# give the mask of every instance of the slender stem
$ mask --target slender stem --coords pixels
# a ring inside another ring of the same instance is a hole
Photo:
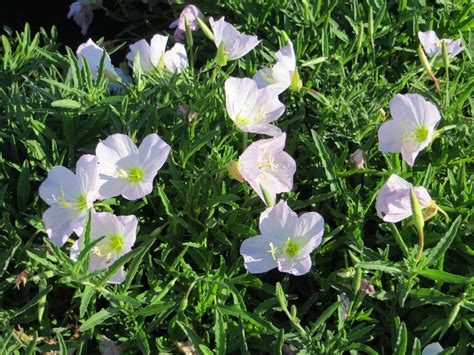
[[[247,148],[248,144],[248,132],[243,132],[242,139],[242,149],[245,150]]]
[[[418,261],[421,257],[423,252],[424,246],[424,233],[422,229],[418,231],[419,244],[419,248],[418,252],[416,256],[416,258]]]

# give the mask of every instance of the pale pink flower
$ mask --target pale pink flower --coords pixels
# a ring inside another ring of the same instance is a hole
[[[256,81],[259,88],[271,86],[279,93],[283,92],[290,86],[296,90],[298,90],[301,86],[301,82],[296,65],[296,58],[292,42],[290,40],[287,45],[274,54],[276,55],[277,62],[272,68],[266,67],[258,71],[253,78]]]
[[[86,61],[91,73],[93,79],[96,79],[99,69],[102,57],[105,52],[104,73],[105,77],[112,81],[116,81],[120,79],[113,66],[109,55],[90,38],[86,43],[81,44],[78,48],[76,54],[78,58],[79,67],[82,68],[84,65],[84,61]]]
[[[383,123],[378,132],[379,146],[379,150],[383,152],[401,152],[403,158],[409,166],[413,166],[415,159],[421,150],[428,146],[433,138],[436,124],[440,121],[440,115],[438,110],[435,105],[425,100],[421,95],[415,94],[398,94],[389,102],[392,119]]]
[[[238,78],[230,77],[225,83],[226,106],[229,116],[240,129],[245,132],[258,133],[271,136],[275,136],[281,133],[280,129],[270,123],[277,119],[283,114],[285,107],[278,99],[278,94],[271,87],[259,89],[256,82],[249,78]]]
[[[225,53],[227,57],[226,60],[235,60],[240,58],[247,54],[251,50],[260,43],[260,42],[256,36],[242,34],[236,30],[234,26],[224,21],[224,17],[215,22],[212,16],[209,20],[213,33],[215,45],[218,48],[223,41]]]
[[[432,205],[433,201],[430,196],[428,191],[423,187],[414,187],[404,179],[393,173],[378,192],[376,199],[376,205],[377,215],[385,221],[388,222],[395,223],[412,216],[412,211],[410,197],[410,191],[413,190],[422,209]]]
[[[46,232],[53,243],[62,246],[73,232],[79,235],[82,233],[84,221],[88,209],[93,207],[93,203],[98,197],[97,191],[98,175],[98,161],[96,157],[92,155],[82,155],[77,162],[75,174],[68,169],[62,166],[55,166],[48,173],[48,178],[39,186],[39,196],[50,206],[43,215]]]
[[[146,73],[150,72],[156,68],[165,68],[174,73],[178,73],[188,67],[188,60],[185,48],[182,44],[176,43],[170,50],[166,51],[166,45],[169,37],[156,34],[151,40],[150,44],[144,39],[140,40],[129,46],[130,50],[126,57],[129,62],[130,66],[133,66],[133,62],[138,52],[139,55],[139,61],[141,69]]]
[[[171,23],[170,28],[176,28],[174,35],[175,40],[181,42],[184,38],[186,29],[185,24],[185,20],[187,18],[190,30],[195,31],[199,29],[199,25],[196,19],[198,16],[200,19],[204,19],[203,13],[194,5],[190,4],[185,7],[182,11],[178,19]]]
[[[90,254],[89,271],[105,269],[114,263],[117,259],[131,251],[136,239],[136,232],[138,223],[137,219],[134,215],[124,216],[116,216],[111,213],[105,212],[92,213],[90,240],[93,242],[101,237],[105,237],[93,247]],[[107,282],[114,284],[120,284],[125,280],[124,267],[122,266]],[[72,260],[76,261],[79,255],[82,241],[82,237],[73,244],[70,254]]]
[[[296,162],[289,154],[283,151],[287,134],[283,133],[275,138],[259,140],[251,144],[241,155],[238,162],[238,169],[243,179],[247,181],[261,199],[265,202],[265,197],[262,188],[266,191],[272,202],[275,203],[277,194],[291,191],[293,184],[293,179],[296,169]]]
[[[114,134],[98,144],[96,148],[96,153],[99,163],[99,194],[104,198],[110,198],[120,195],[129,200],[135,200],[143,197],[152,192],[154,178],[167,159],[171,147],[166,143],[156,134],[150,134],[145,137],[138,148],[128,136],[123,134]]]
[[[93,13],[94,5],[102,6],[102,0],[89,1],[91,0],[79,0],[81,1],[76,1],[71,4],[67,17],[69,19],[72,17],[75,22],[81,27],[81,33],[85,36],[87,32],[89,26],[92,22],[93,18]]]
[[[461,45],[461,39],[456,40],[446,39],[439,39],[437,35],[434,31],[427,31],[425,32],[418,32],[418,36],[421,43],[425,52],[429,57],[433,57],[435,55],[441,55],[442,49],[442,42],[445,42],[447,47],[448,55],[450,58],[454,58],[458,54],[464,49]]]
[[[310,269],[312,264],[311,260],[310,253],[321,244],[322,238],[324,231],[324,220],[318,213],[314,212],[305,213],[298,217],[298,215],[288,207],[286,201],[281,201],[273,207],[268,208],[261,214],[259,223],[260,235],[246,239],[241,245],[240,252],[244,259],[244,265],[248,272],[253,273],[262,273],[277,267],[279,271],[289,273],[297,276],[306,274]]]
[[[357,169],[364,169],[365,167],[365,154],[363,150],[359,149],[358,149],[351,154],[350,155],[350,163]]]

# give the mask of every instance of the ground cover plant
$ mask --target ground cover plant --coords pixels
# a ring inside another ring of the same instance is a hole
[[[73,353],[300,354],[437,354],[470,354],[474,345],[473,138],[472,2],[468,1],[245,1],[239,0],[199,1],[196,7],[153,1],[77,2],[68,14],[86,36],[78,49],[61,45],[56,28],[37,31],[3,29],[0,54],[0,207],[0,353]],[[121,26],[113,38],[89,38],[87,22],[99,11]]]

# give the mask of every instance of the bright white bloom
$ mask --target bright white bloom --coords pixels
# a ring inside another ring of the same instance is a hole
[[[443,348],[438,341],[437,343],[432,343],[426,346],[422,351],[422,355],[437,355],[441,353],[444,349]]]
[[[421,95],[415,94],[398,94],[389,102],[392,119],[383,123],[378,132],[379,146],[379,150],[383,152],[401,152],[403,158],[409,166],[413,166],[415,159],[421,150],[428,146],[433,138],[436,124],[440,121],[440,115],[438,110],[435,105],[425,100]]]
[[[126,57],[132,67],[137,52],[139,54],[141,69],[146,73],[150,72],[156,68],[165,68],[172,72],[176,72],[178,73],[188,67],[188,60],[185,48],[182,44],[176,43],[170,50],[166,51],[166,45],[169,37],[156,34],[151,40],[150,44],[144,39],[140,40],[129,46],[130,50]]]
[[[435,55],[442,55],[442,42],[445,42],[447,47],[448,55],[450,58],[454,58],[458,54],[464,49],[461,45],[461,39],[456,40],[446,39],[439,39],[434,31],[427,31],[425,32],[418,32],[418,36],[421,43],[425,52],[429,57],[433,57]]]
[[[276,199],[276,195],[283,192],[290,192],[293,186],[293,177],[296,170],[296,162],[289,154],[283,151],[287,134],[283,133],[275,138],[261,140],[254,142],[241,154],[238,164],[238,169],[241,175],[251,186],[257,193],[261,199],[265,202],[265,198],[262,189],[264,188],[274,205]]]
[[[268,208],[261,214],[259,227],[261,235],[244,240],[239,251],[244,258],[244,265],[248,272],[253,273],[262,273],[275,268],[282,272],[286,272],[297,276],[305,274],[310,270],[312,264],[310,254],[312,251],[320,245],[324,231],[324,221],[321,215],[315,212],[305,213],[298,217],[296,213],[290,209],[285,201],[281,201],[273,207]]]
[[[81,33],[85,36],[87,32],[89,26],[92,22],[93,18],[93,11],[94,5],[102,6],[103,1],[101,0],[89,1],[91,0],[79,0],[81,1],[76,1],[71,4],[67,18],[69,19],[72,17],[75,22],[81,27]]]
[[[172,23],[169,27],[172,28],[176,28],[174,33],[174,37],[176,41],[183,41],[186,31],[185,22],[186,18],[188,21],[189,27],[191,31],[195,31],[199,29],[199,25],[196,19],[198,16],[200,19],[204,19],[203,13],[194,5],[187,5],[182,11],[179,18]]]
[[[357,169],[364,169],[365,167],[365,154],[363,150],[362,149],[358,149],[351,154],[350,155],[350,163]]]
[[[386,222],[395,223],[412,216],[412,211],[410,197],[410,192],[412,188],[422,209],[433,205],[434,203],[430,196],[428,191],[423,187],[414,187],[404,179],[393,173],[379,191],[376,198],[376,205],[377,215]]]
[[[91,38],[85,43],[81,44],[78,48],[76,52],[78,59],[79,66],[82,68],[84,64],[84,61],[86,61],[90,69],[91,74],[93,79],[97,77],[102,57],[104,54],[104,49],[100,48]],[[105,51],[104,73],[105,77],[112,81],[116,81],[120,78],[115,71],[115,69],[111,62],[109,55]]]
[[[99,163],[99,194],[104,198],[110,198],[120,195],[129,200],[135,200],[143,197],[151,192],[153,188],[153,180],[159,170],[165,162],[168,156],[171,147],[163,141],[157,134],[150,134],[144,138],[142,142],[138,148],[128,136],[123,134],[114,134],[98,144],[96,148],[96,153]]]
[[[225,81],[226,108],[230,117],[234,122],[242,131],[254,133],[259,133],[272,136],[275,136],[281,133],[280,129],[270,123],[277,119],[283,114],[285,107],[278,99],[278,94],[270,87],[259,89],[256,82],[249,78],[237,78],[231,77]]]
[[[94,202],[98,197],[97,192],[98,170],[98,161],[96,157],[92,155],[84,155],[77,161],[75,174],[65,167],[59,166],[53,167],[48,173],[48,178],[39,186],[39,195],[50,207],[44,212],[43,217],[46,231],[50,239],[57,245],[62,246],[73,232],[79,235],[82,233],[84,221],[88,209],[92,207]]]
[[[287,45],[279,50],[276,54],[277,63],[271,68],[267,67],[257,71],[253,78],[256,81],[259,88],[271,86],[279,93],[283,92],[290,86],[296,90],[301,89],[301,81],[296,66],[296,58],[292,42],[290,40]]]
[[[260,42],[256,36],[245,35],[236,30],[234,26],[224,21],[224,17],[215,22],[212,16],[209,20],[214,36],[214,41],[217,48],[223,43],[227,61],[228,60],[235,60],[242,57],[259,44]]]
[[[101,237],[105,237],[95,245],[90,254],[89,271],[101,270],[107,268],[111,265],[119,258],[129,252],[134,244],[136,239],[136,231],[138,223],[137,219],[134,215],[126,216],[116,216],[108,212],[92,213],[91,230],[90,238],[91,242]],[[122,283],[125,278],[123,265],[108,281],[109,283],[118,284]],[[71,248],[71,259],[76,261],[80,252],[81,238],[75,242]]]

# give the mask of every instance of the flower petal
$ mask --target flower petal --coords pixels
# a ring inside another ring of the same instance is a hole
[[[259,228],[262,235],[271,239],[277,247],[281,248],[288,238],[294,236],[295,229],[298,222],[298,217],[296,213],[289,208],[286,201],[281,201],[273,207],[268,208],[261,214],[260,219]]]
[[[43,217],[46,232],[53,243],[59,246],[65,245],[64,244],[75,229],[81,228],[84,222],[84,214],[78,214],[77,211],[71,208],[62,208],[57,205],[53,205],[44,212]]]
[[[270,244],[272,240],[264,236],[260,235],[258,236],[249,238],[243,241],[240,250],[241,255],[244,257],[244,265],[248,272],[253,273],[261,273],[266,272],[278,266],[272,256]]]
[[[300,259],[285,258],[277,261],[278,269],[279,271],[289,273],[296,276],[300,276],[305,274],[309,272],[312,266],[311,257],[308,255]]]
[[[409,134],[411,128],[405,121],[392,119],[383,123],[378,131],[379,151],[384,152],[401,152],[402,147],[405,140],[406,135]]]

